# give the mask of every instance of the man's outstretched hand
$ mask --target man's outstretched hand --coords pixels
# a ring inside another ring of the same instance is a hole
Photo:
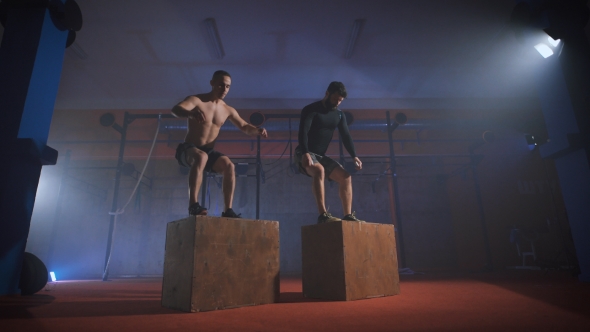
[[[257,128],[258,132],[258,135],[262,136],[263,138],[267,138],[268,136],[268,134],[265,128],[259,127],[261,128]]]
[[[361,160],[357,157],[354,158],[355,164],[355,169],[357,170],[361,170],[362,168],[362,164]]]
[[[313,161],[310,154],[308,153],[306,153],[302,155],[302,162],[301,162],[304,167],[311,166],[313,166]]]

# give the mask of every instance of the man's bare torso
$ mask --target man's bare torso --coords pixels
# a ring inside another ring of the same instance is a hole
[[[232,108],[226,104],[223,100],[218,100],[215,102],[209,101],[207,94],[200,94],[194,96],[199,99],[197,107],[204,113],[205,121],[200,123],[197,120],[189,118],[188,121],[188,131],[184,141],[194,144],[199,147],[206,146],[212,148],[219,134],[221,127],[228,118],[230,116]]]

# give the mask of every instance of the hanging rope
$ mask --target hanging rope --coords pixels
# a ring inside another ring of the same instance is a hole
[[[109,251],[109,256],[103,274],[103,278],[107,275],[112,255],[112,251],[114,240],[118,215],[125,213],[125,208],[129,205],[139,186],[144,175],[146,169],[149,162],[158,137],[161,118],[161,114],[159,114],[158,119],[156,131],[153,140],[151,147],[143,168],[141,172],[137,182],[129,198],[126,203],[123,207],[118,209],[114,212],[109,212],[109,215],[114,215],[113,231],[112,234],[111,247]]]

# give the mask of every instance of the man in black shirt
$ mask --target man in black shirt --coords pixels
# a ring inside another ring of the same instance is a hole
[[[342,220],[364,222],[357,218],[352,210],[352,188],[351,175],[339,163],[325,155],[334,132],[337,126],[344,146],[354,160],[358,170],[362,169],[362,163],[356,154],[344,113],[337,108],[347,95],[344,85],[340,82],[331,82],[322,100],[308,105],[302,109],[298,138],[299,144],[296,148],[295,158],[301,172],[313,178],[313,191],[319,212],[318,223]],[[342,202],[344,215],[342,219],[334,217],[325,208],[324,181],[326,177],[339,183],[339,195]]]

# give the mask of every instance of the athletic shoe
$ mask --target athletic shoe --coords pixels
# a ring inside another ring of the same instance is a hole
[[[344,221],[351,221],[362,222],[366,222],[364,221],[359,219],[355,216],[355,212],[351,212],[353,213],[346,215],[341,219]]]
[[[224,212],[223,211],[221,217],[234,218],[241,218],[241,214],[236,214],[231,207]]]
[[[207,215],[207,210],[206,208],[201,206],[198,202],[191,204],[188,209],[189,213],[189,215],[193,216],[200,215]]]
[[[318,224],[328,222],[332,222],[341,221],[341,219],[333,216],[328,212],[326,212],[318,216],[317,222]]]

